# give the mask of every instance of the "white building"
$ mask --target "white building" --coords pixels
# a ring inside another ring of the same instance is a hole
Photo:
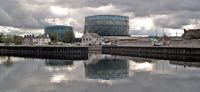
[[[98,34],[94,33],[85,33],[82,37],[82,45],[89,46],[103,45],[102,44],[103,40]]]
[[[51,41],[48,35],[41,35],[37,36],[33,35],[25,35],[24,37],[23,44],[26,45],[46,45],[50,43]]]

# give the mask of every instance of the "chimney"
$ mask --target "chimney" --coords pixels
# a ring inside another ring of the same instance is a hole
[[[184,33],[185,33],[189,30],[184,29]]]

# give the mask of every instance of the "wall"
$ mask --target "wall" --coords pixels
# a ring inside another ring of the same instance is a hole
[[[46,58],[44,57],[53,58],[75,58],[75,60],[77,56],[77,60],[79,58],[83,58],[88,56],[88,47],[69,47],[53,46],[0,46],[0,55],[16,56],[33,57]]]

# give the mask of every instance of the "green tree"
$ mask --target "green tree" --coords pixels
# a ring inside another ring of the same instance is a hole
[[[5,38],[4,34],[2,32],[0,35],[0,43],[3,43]]]
[[[13,41],[16,45],[18,45],[22,44],[23,38],[23,37],[15,35],[13,38],[14,38]]]
[[[55,43],[61,41],[62,41],[60,36],[59,33],[55,32],[51,32],[50,34],[49,32],[49,36],[52,42]]]
[[[12,35],[6,35],[4,41],[6,45],[8,45],[13,42],[14,39]]]
[[[69,31],[70,32],[66,32],[65,31],[64,36],[62,40],[62,42],[66,43],[70,43],[74,41],[75,38],[74,33]]]

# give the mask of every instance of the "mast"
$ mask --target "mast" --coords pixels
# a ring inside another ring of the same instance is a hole
[[[156,38],[158,38],[157,29],[157,24],[156,27]]]
[[[165,43],[165,35],[166,37],[164,30],[164,25],[163,28],[163,43]]]

